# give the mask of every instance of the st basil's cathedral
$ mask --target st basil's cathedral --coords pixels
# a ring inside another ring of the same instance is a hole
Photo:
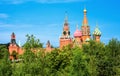
[[[90,40],[91,39],[95,40],[96,42],[100,42],[101,32],[98,27],[98,25],[96,25],[96,27],[92,34],[92,36],[91,35],[90,30],[90,26],[88,25],[87,14],[87,10],[85,9],[83,10],[84,16],[81,28],[82,29],[78,29],[78,24],[76,30],[74,33],[74,37],[73,39],[70,35],[70,32],[68,20],[68,18],[66,15],[65,20],[62,34],[60,38],[60,48],[64,47],[62,46],[71,45],[72,47],[77,46],[82,47],[82,44],[89,42]],[[94,37],[92,38],[90,37]]]

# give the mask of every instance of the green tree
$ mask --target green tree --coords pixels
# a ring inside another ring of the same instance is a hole
[[[83,51],[83,50],[78,47],[74,47],[76,48],[73,48],[72,52],[73,50],[73,58],[71,66],[72,67],[71,70],[71,76],[74,76],[72,75],[77,76],[90,76],[89,71],[89,67],[87,62],[88,60],[87,56]]]
[[[90,75],[88,76],[96,76],[97,74],[97,69],[96,71],[97,65],[97,64],[96,60],[97,62],[96,58],[96,54],[97,46],[95,41],[91,40],[90,40],[88,44],[84,44],[82,48],[84,53],[85,53],[88,59],[88,63],[87,61],[88,65],[88,66],[90,70],[89,71]]]
[[[28,35],[27,33],[26,38],[27,36],[27,41],[26,42],[23,46],[24,48],[28,50],[29,48],[29,50],[37,48],[42,48],[43,46],[42,42],[41,44],[40,41],[40,40],[35,38],[34,35]]]
[[[119,76],[120,74],[120,60],[119,62],[120,58],[120,41],[117,40],[117,39],[113,39],[109,41],[108,45],[106,45],[107,57],[107,66],[106,64],[107,70],[107,74],[110,76]]]
[[[5,51],[9,51],[7,49],[7,45],[5,44],[0,44],[0,59],[3,59],[5,55],[7,52]]]
[[[68,72],[67,74],[68,69],[67,69],[71,62],[72,58],[72,53],[71,49],[68,48],[70,47],[66,47],[62,50],[59,49],[55,49],[50,53],[46,55],[47,57],[47,66],[49,70],[48,73],[50,76],[68,76]]]
[[[0,49],[4,52],[3,55],[2,59],[0,61],[0,76],[10,76],[12,73],[12,68],[11,63],[9,59],[9,53],[7,49],[5,48]]]

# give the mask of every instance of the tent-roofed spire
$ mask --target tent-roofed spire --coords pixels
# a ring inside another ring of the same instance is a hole
[[[87,16],[86,18],[87,11],[85,7],[83,11],[84,15],[83,22],[83,26],[88,26]]]

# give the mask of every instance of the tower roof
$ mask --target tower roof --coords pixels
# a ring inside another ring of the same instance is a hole
[[[11,39],[15,39],[15,33],[13,32],[11,36]]]
[[[65,18],[64,22],[63,31],[69,31],[69,27],[68,20],[67,12],[65,12]]]
[[[88,26],[87,16],[86,18],[87,11],[85,7],[83,11],[84,13],[83,23],[82,26]]]
[[[98,25],[96,25],[96,27],[93,33],[93,35],[96,35],[101,36],[101,32],[98,27]]]
[[[78,24],[76,30],[74,33],[74,37],[81,37],[82,36],[82,32],[79,30],[78,29]]]
[[[12,44],[16,44],[16,42],[15,33],[13,32],[11,36],[11,42]]]
[[[64,25],[68,25],[68,21],[67,10],[65,13],[65,18],[64,22],[65,20]]]

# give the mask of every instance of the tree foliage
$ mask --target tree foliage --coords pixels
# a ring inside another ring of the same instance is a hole
[[[23,60],[17,63],[15,62],[11,63],[9,59],[9,55],[8,51],[6,47],[2,45],[0,45],[0,76],[120,76],[120,41],[119,41],[116,39],[111,39],[108,44],[99,43],[91,40],[88,44],[83,44],[82,48],[77,47],[72,48],[69,46],[67,46],[62,49],[57,48],[53,49],[51,53],[47,53],[43,52],[46,50],[43,48],[42,49],[42,45],[34,36],[30,35],[32,36],[26,36],[28,37],[26,42],[24,45],[25,51],[21,58]],[[36,53],[31,50],[34,50],[37,49]],[[15,54],[13,53],[13,55],[17,55]],[[40,48],[38,49],[36,48]]]
[[[30,49],[29,50],[36,48],[42,48],[43,46],[43,44],[39,42],[41,41],[38,39],[36,39],[34,35],[28,35],[27,33],[26,37],[27,37],[26,43],[22,46],[26,49]]]
[[[7,47],[5,45],[1,45],[0,48],[0,54],[1,52],[0,61],[0,76],[8,76],[12,75],[12,68],[11,63],[9,59],[9,53]]]

